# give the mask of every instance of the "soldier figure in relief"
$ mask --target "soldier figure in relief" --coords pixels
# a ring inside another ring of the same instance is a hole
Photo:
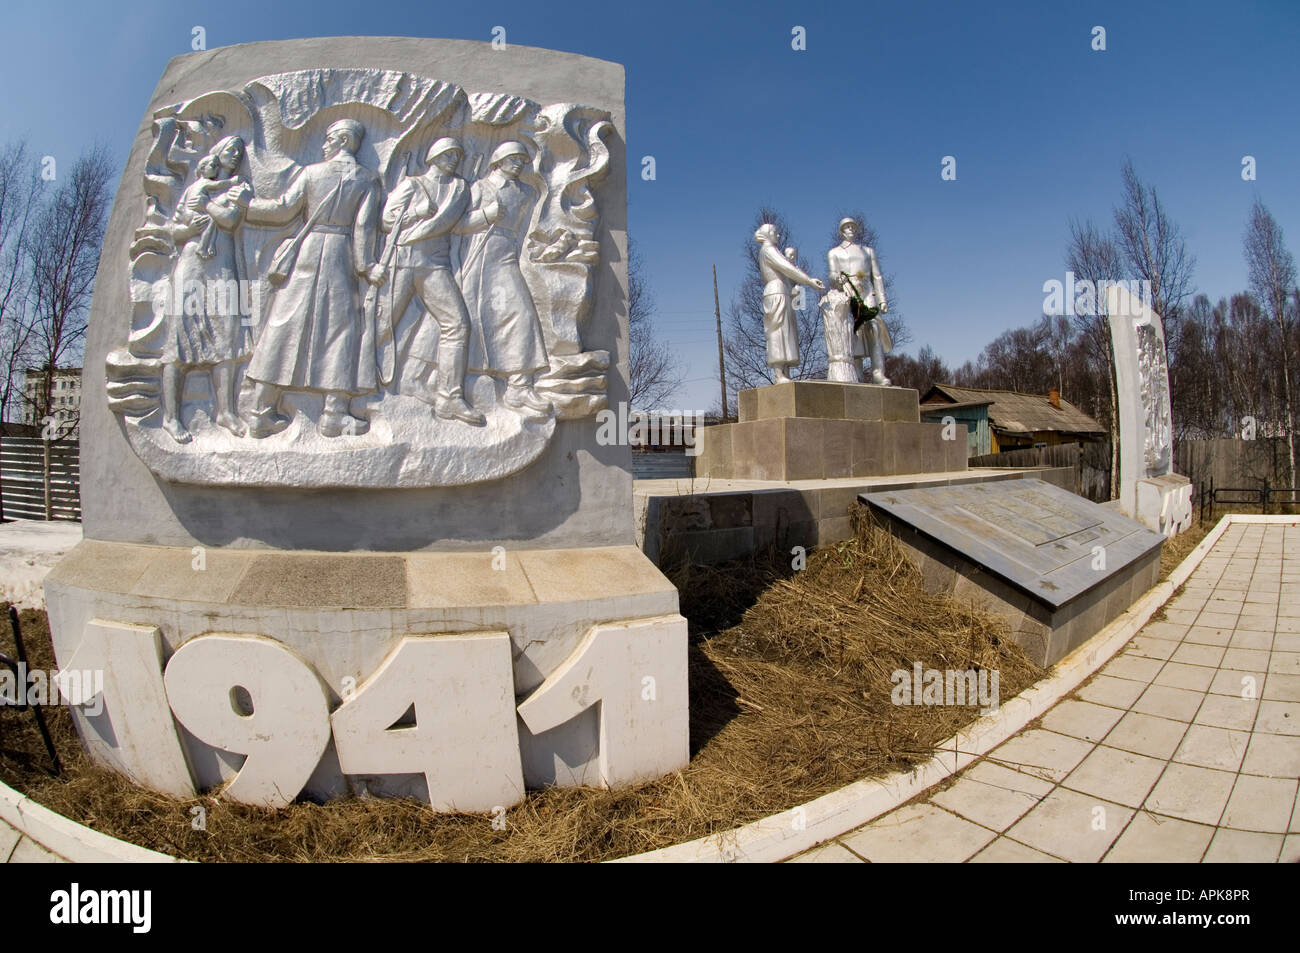
[[[553,412],[552,404],[533,390],[534,375],[550,368],[536,308],[519,266],[519,249],[536,197],[536,191],[518,179],[530,159],[523,144],[507,140],[490,155],[491,172],[471,186],[470,210],[455,230],[472,236],[465,251],[459,280],[473,322],[469,368],[506,378],[503,404],[530,420],[547,420]]]
[[[866,355],[870,358],[872,383],[888,387],[890,382],[884,375],[884,358],[893,348],[884,320],[878,316],[868,319],[854,333],[854,319],[849,302],[856,291],[866,307],[879,309],[880,314],[889,312],[879,266],[873,249],[860,243],[858,225],[853,218],[843,218],[839,224],[841,243],[828,251],[828,272],[833,290],[823,299],[824,323],[828,352],[828,381],[861,382],[859,359]]]
[[[379,336],[392,332],[396,378],[413,387],[417,396],[433,405],[436,416],[483,426],[485,417],[466,403],[463,390],[470,333],[470,314],[451,270],[450,249],[452,232],[470,205],[470,187],[456,172],[464,153],[457,139],[445,137],[435,141],[426,154],[427,173],[404,179],[391,192],[383,209],[381,227],[395,244],[390,287],[379,294],[379,308],[388,314]],[[427,313],[405,322],[401,320],[413,297],[418,297]],[[436,364],[436,384],[430,393],[426,383]]]
[[[776,383],[789,383],[788,368],[800,362],[798,331],[792,299],[793,284],[797,283],[824,291],[826,287],[823,282],[808,275],[787,258],[778,248],[778,234],[774,224],[766,223],[758,228],[754,236],[760,246],[759,257],[760,274],[764,282],[763,300],[767,363],[773,369]]]
[[[250,202],[246,221],[252,224],[283,225],[303,215],[305,224],[278,252],[272,267],[274,281],[277,265],[288,268],[287,280],[275,293],[265,325],[260,330],[246,374],[254,383],[254,405],[248,418],[250,436],[265,437],[284,429],[291,421],[277,410],[284,389],[323,392],[325,408],[317,424],[321,435],[364,434],[370,423],[349,413],[350,398],[377,390],[374,327],[365,321],[358,288],[359,277],[378,285],[384,275],[373,254],[381,196],[380,177],[355,159],[365,131],[356,120],[342,119],[329,126],[323,148],[324,161],[301,168],[281,198],[255,198]]]

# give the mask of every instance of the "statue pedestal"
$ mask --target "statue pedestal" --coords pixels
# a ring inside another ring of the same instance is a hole
[[[918,392],[914,389],[823,381],[793,381],[739,392],[739,422],[704,428],[698,436],[700,451],[696,461],[696,476],[738,480],[790,481],[960,471],[967,469],[967,442],[965,430],[920,421]]]
[[[1135,488],[1135,511],[1130,515],[1149,528],[1170,538],[1191,527],[1193,513],[1191,500],[1192,486],[1190,479],[1183,475],[1170,472],[1165,475],[1137,480]]]
[[[530,787],[631,784],[683,768],[689,759],[686,625],[673,584],[633,545],[464,553],[431,552],[337,553],[159,546],[85,539],[49,573],[45,585],[54,648],[63,670],[103,674],[99,692],[70,709],[89,756],[156,790],[184,799],[224,784],[226,798],[278,808],[302,792],[318,800],[348,793],[415,797],[441,809],[486,812],[516,804]]]

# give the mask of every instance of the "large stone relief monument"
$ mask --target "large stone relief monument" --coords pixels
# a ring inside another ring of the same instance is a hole
[[[1164,332],[1161,317],[1121,285],[1113,284],[1107,287],[1107,306],[1116,375],[1119,416],[1120,474],[1117,498],[1124,513],[1169,537],[1191,527],[1192,513],[1190,479],[1173,472],[1172,419]]]
[[[139,176],[146,197],[130,244],[130,326],[106,358],[108,406],[122,415],[133,450],[163,480],[219,486],[370,487],[457,485],[495,479],[535,461],[555,434],[555,421],[588,418],[608,402],[609,349],[586,345],[601,254],[599,188],[610,168],[611,113],[604,109],[469,87],[411,70],[319,67],[269,74],[153,108],[149,155]]]
[[[674,589],[633,544],[630,448],[598,441],[595,412],[627,400],[626,185],[622,67],[565,53],[458,41],[353,37],[251,44],[178,57],[167,66],[137,136],[107,229],[89,324],[82,418],[83,541],[47,577],[47,600],[56,654],[62,667],[104,670],[103,704],[72,709],[90,755],[155,789],[184,798],[214,788],[230,799],[271,806],[346,793],[410,794],[445,810],[505,810],[539,784],[624,784],[681,768],[688,759],[686,632]]]

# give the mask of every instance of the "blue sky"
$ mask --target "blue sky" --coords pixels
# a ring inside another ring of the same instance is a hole
[[[1300,131],[1295,114],[1300,83],[1300,2],[1070,2],[750,3],[723,8],[697,3],[586,3],[364,4],[334,0],[186,4],[114,2],[9,6],[4,17],[0,143],[25,135],[34,153],[69,161],[89,142],[103,142],[121,164],[159,76],[170,56],[189,51],[193,25],[205,26],[208,46],[316,35],[413,35],[488,40],[500,24],[512,43],[570,51],[624,63],[627,73],[630,228],[646,259],[662,332],[680,353],[689,381],[677,395],[683,408],[709,407],[717,396],[711,265],[716,263],[724,309],[743,272],[741,250],[757,207],[765,203],[785,212],[802,253],[818,262],[841,210],[860,207],[877,229],[891,296],[910,323],[913,353],[927,343],[952,365],[974,357],[990,338],[1041,314],[1044,281],[1064,278],[1063,255],[1070,217],[1089,217],[1107,225],[1119,192],[1121,162],[1131,155],[1141,177],[1155,185],[1197,259],[1195,285],[1216,300],[1247,285],[1240,243],[1250,205],[1258,195],[1281,223],[1293,252],[1300,251]],[[658,178],[643,182],[637,159],[653,154]],[[1247,154],[1257,159],[1257,181],[1242,181],[1241,162]],[[941,160],[956,157],[957,180],[941,180]],[[1092,51],[1092,28],[1106,28],[1106,51]],[[794,26],[806,28],[806,51],[791,49]]]

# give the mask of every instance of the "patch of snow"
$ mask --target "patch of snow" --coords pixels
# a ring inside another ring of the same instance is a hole
[[[12,602],[20,608],[44,608],[43,580],[48,571],[72,548],[82,540],[82,527],[80,522],[15,520],[0,523],[0,599]]]

